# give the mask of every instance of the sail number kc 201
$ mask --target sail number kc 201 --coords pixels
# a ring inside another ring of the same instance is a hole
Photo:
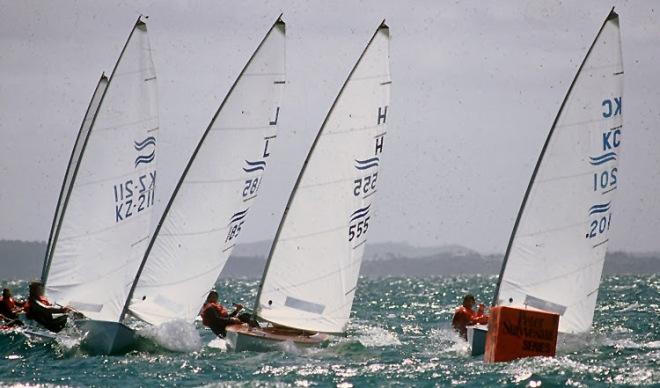
[[[612,167],[611,162],[617,161],[619,148],[621,144],[621,133],[622,125],[607,128],[602,134],[601,148],[597,156],[589,156],[589,163],[597,169],[593,174],[593,178],[592,185],[593,191],[604,195],[609,193],[617,188],[618,170],[616,166]],[[590,207],[588,212],[590,220],[586,238],[591,239],[601,235],[610,229],[612,215],[610,201],[603,201],[595,204]],[[608,123],[610,119],[617,118],[622,114],[622,100],[621,96],[603,100],[601,105],[603,109],[602,116]]]
[[[375,193],[378,174],[378,170],[380,161],[379,156],[383,150],[385,132],[379,132],[374,138],[375,143],[373,155],[360,160],[356,159],[354,167],[361,176],[354,180],[353,191],[353,196],[365,200]],[[361,207],[356,210],[350,215],[348,231],[348,238],[350,242],[365,237],[369,226],[370,214],[369,216],[370,204],[366,204],[366,206]],[[385,125],[386,121],[387,111],[388,106],[378,107],[377,126]],[[354,247],[354,248],[362,244],[364,240]]]

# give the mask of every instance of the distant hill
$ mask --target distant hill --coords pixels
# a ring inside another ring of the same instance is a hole
[[[457,245],[418,248],[404,243],[377,243],[367,245],[361,274],[372,277],[393,276],[423,276],[469,274],[496,274],[500,271],[502,255],[483,255],[473,250]],[[36,278],[40,276],[46,244],[42,242],[31,242],[0,240],[0,279],[11,280]],[[261,277],[270,245],[269,240],[238,245],[221,275],[222,278],[256,278]],[[607,255],[604,268],[606,274],[635,273],[660,273],[660,254],[651,253],[645,254],[631,254],[623,252],[612,252]]]

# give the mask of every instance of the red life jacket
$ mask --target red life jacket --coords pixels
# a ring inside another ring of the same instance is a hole
[[[216,310],[221,317],[228,317],[229,315],[228,311],[220,304],[216,302],[217,303],[207,303],[203,306],[201,315],[202,317],[202,321],[205,326],[208,326],[212,324],[210,316],[208,312],[211,310]]]
[[[452,326],[464,337],[466,337],[467,330],[466,326],[476,324],[486,324],[488,321],[488,316],[483,313],[483,311],[474,312],[473,310],[464,306],[460,306],[456,311],[452,320]]]
[[[16,304],[13,298],[11,297],[7,299],[0,297],[0,303],[1,303],[5,304],[7,309],[11,311],[15,310],[16,308]]]
[[[37,301],[45,306],[51,306],[51,304],[45,296],[39,296],[37,299]],[[30,300],[29,300],[25,302],[24,306],[24,310],[29,317],[30,313]]]

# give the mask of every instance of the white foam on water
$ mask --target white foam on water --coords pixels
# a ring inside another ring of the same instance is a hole
[[[638,303],[636,302],[620,310],[620,312],[625,312],[635,310],[639,310],[641,307],[642,306]]]
[[[628,338],[616,339],[612,339],[606,338],[603,340],[604,345],[616,348],[617,349],[638,349],[643,347],[644,345],[636,342],[632,339]]]
[[[450,328],[439,328],[437,329],[431,329],[428,334],[429,342],[429,351],[436,353],[454,353],[463,356],[470,356],[470,347],[467,341],[463,338],[454,330]]]
[[[611,332],[613,334],[625,334],[634,332],[631,329],[620,326],[617,326],[613,328]]]
[[[227,352],[228,348],[227,343],[225,339],[218,337],[216,337],[212,340],[206,345],[208,348],[219,349],[220,351]]]
[[[304,352],[303,348],[302,348],[298,346],[292,341],[288,340],[289,341],[283,341],[275,343],[277,347],[284,352],[288,353],[297,354],[301,354]]]
[[[65,333],[63,334],[58,334],[55,338],[55,340],[60,347],[65,351],[69,351],[80,346],[82,338],[81,336],[72,336]]]
[[[376,347],[395,346],[402,345],[396,333],[388,331],[387,329],[375,326],[362,326],[358,328],[358,335],[357,339],[364,347]]]
[[[199,351],[203,345],[199,333],[194,324],[189,323],[181,320],[175,320],[166,322],[158,326],[148,326],[136,333],[155,342],[160,346],[166,349],[177,352],[192,352]]]

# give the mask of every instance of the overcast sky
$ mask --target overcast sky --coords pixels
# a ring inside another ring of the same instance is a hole
[[[392,100],[388,114],[389,127],[384,165],[379,176],[378,209],[370,229],[370,242],[401,241],[419,246],[459,244],[488,253],[503,253],[526,187],[548,131],[576,71],[612,4],[604,1],[457,2],[441,1],[209,1],[175,2],[133,1],[0,1],[0,239],[47,240],[65,169],[80,123],[102,70],[109,74],[139,13],[149,15],[148,26],[158,79],[160,115],[158,186],[161,204],[165,204],[196,143],[240,70],[281,11],[287,24],[287,86],[280,118],[280,135],[257,202],[242,236],[242,242],[271,239],[306,153],[342,83],[380,21],[385,18],[391,29]],[[614,1],[621,20],[624,61],[624,149],[610,248],[634,251],[660,251],[660,111],[660,3],[652,1]]]

